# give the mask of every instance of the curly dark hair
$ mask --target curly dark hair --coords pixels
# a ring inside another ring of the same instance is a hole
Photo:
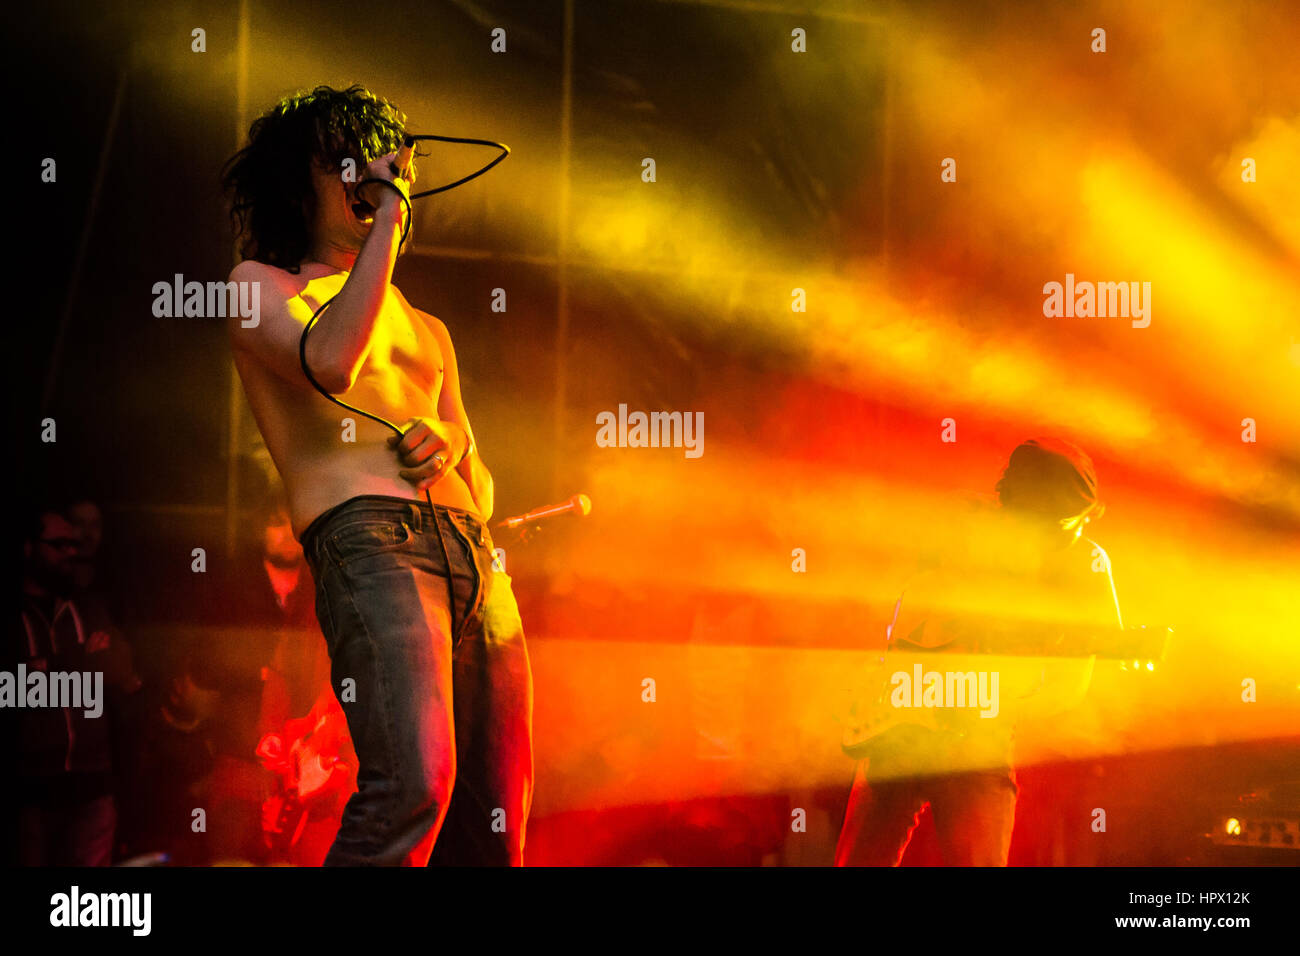
[[[344,159],[353,158],[360,172],[364,165],[401,147],[407,117],[391,103],[356,84],[342,91],[324,86],[285,97],[250,126],[248,143],[225,163],[221,180],[224,190],[231,195],[231,215],[243,259],[252,259],[296,272],[308,251],[316,198],[310,170],[314,162],[320,168],[341,170]]]

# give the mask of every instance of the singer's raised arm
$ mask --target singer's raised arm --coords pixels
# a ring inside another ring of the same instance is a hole
[[[371,186],[366,194],[380,203],[373,209],[348,188],[337,171],[326,171],[317,166],[313,170],[318,220],[326,216],[347,222],[349,216],[370,228],[339,292],[309,338],[306,354],[313,376],[332,394],[345,394],[355,384],[388,292],[406,214],[402,201],[393,188]],[[259,261],[244,260],[230,274],[231,281],[259,283],[263,313],[256,326],[232,326],[232,345],[253,352],[278,375],[296,383],[303,380],[299,356],[299,342],[303,328],[317,306],[302,297],[301,273],[290,273]],[[406,194],[406,181],[393,176],[388,166],[397,154],[389,154],[368,165],[366,175],[384,179]],[[327,256],[316,254],[313,258],[326,262]],[[316,241],[329,243],[323,234]]]

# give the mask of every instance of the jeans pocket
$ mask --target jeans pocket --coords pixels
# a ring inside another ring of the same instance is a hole
[[[331,533],[328,539],[328,547],[334,560],[341,568],[372,556],[398,550],[406,546],[412,539],[413,533],[406,521],[365,521],[345,526]]]

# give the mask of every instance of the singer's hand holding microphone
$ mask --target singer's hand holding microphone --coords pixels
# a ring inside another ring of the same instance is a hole
[[[371,219],[377,214],[396,217],[400,226],[403,211],[409,207],[410,188],[415,179],[412,163],[415,142],[409,141],[398,150],[380,157],[366,165],[354,189],[356,201],[352,207],[359,220]],[[392,186],[376,186],[373,181],[381,181]]]

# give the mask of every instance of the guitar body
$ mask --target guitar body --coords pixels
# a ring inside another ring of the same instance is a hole
[[[1045,636],[1041,630],[1021,628],[984,629],[983,633],[998,635],[981,643],[981,654],[950,653],[938,648],[915,648],[924,654],[892,649],[864,673],[857,689],[851,692],[835,715],[843,728],[840,748],[855,761],[869,757],[888,733],[906,725],[917,733],[911,740],[922,740],[930,734],[941,733],[956,737],[963,734],[953,717],[960,711],[949,707],[895,706],[895,674],[910,672],[919,662],[926,672],[997,670],[1000,678],[998,719],[1014,721],[1024,701],[1042,692],[1046,659],[1076,658],[1081,664],[1094,656],[1118,660],[1155,662],[1163,657],[1172,629],[1141,626],[1121,629],[1075,628]]]
[[[349,767],[341,757],[339,736],[331,732],[330,719],[341,720],[341,715],[323,714],[303,733],[304,720],[288,721],[281,734],[268,734],[259,746],[258,753],[266,767],[277,775],[278,791],[263,805],[263,828],[266,845],[278,854],[287,854],[298,844],[315,806],[350,783]],[[291,741],[286,754],[283,746],[286,740]]]
[[[841,746],[845,754],[856,760],[868,758],[886,732],[905,725],[932,732],[939,730],[934,709],[901,708],[891,705],[891,695],[895,692],[891,677],[899,668],[882,663],[868,669],[858,691],[850,694],[837,716],[843,728]]]

